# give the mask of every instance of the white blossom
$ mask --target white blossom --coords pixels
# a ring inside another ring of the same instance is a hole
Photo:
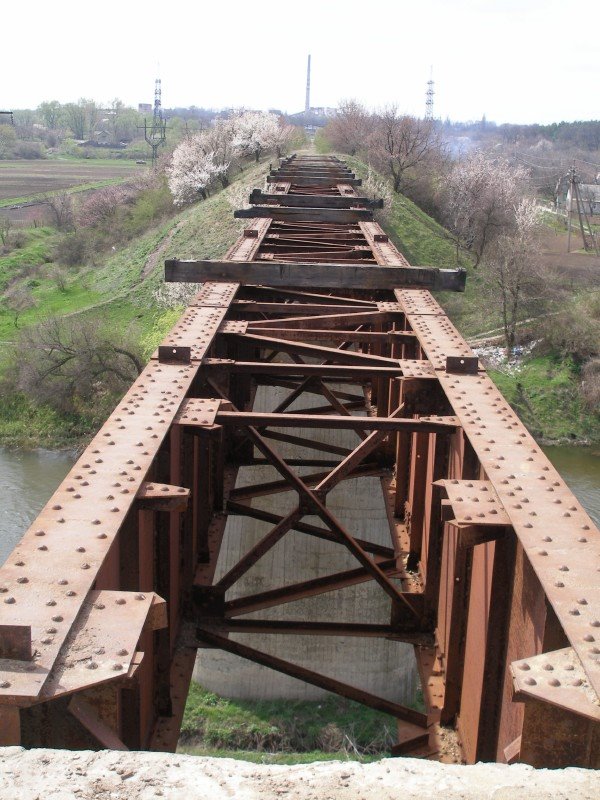
[[[171,164],[167,171],[169,188],[177,205],[184,205],[195,201],[204,196],[206,189],[228,168],[224,165],[215,163],[214,152],[206,152],[202,135],[201,133],[181,142],[174,151]]]
[[[276,115],[269,113],[247,111],[235,118],[235,135],[233,141],[233,147],[243,156],[254,156],[257,161],[263,151],[274,148],[280,134],[279,120]]]

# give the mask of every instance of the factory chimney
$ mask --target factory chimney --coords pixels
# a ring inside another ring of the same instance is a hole
[[[306,91],[305,110],[305,114],[308,114],[310,110],[310,83],[311,61],[311,54],[308,55],[307,76]]]

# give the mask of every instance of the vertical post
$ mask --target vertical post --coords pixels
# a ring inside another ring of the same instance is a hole
[[[442,516],[442,488],[433,484],[427,545],[427,551],[426,578],[424,591],[425,595],[425,616],[435,624],[439,603],[440,580],[442,561],[444,523]],[[450,445],[450,439],[449,435],[435,434],[435,440],[432,475],[432,481],[434,482],[447,476]]]
[[[516,556],[516,536],[512,528],[507,528],[505,536],[495,541],[493,567],[485,647],[485,661],[477,740],[477,761],[495,761],[501,711],[501,701],[506,668],[506,657]]]
[[[13,706],[0,706],[0,746],[4,747],[21,745],[21,735],[20,708]]]
[[[423,532],[425,513],[426,485],[430,434],[426,433],[412,433],[412,440],[410,470],[410,479],[409,494],[407,503],[409,511],[408,529],[410,545],[410,551],[407,565],[409,569],[416,570],[422,555]]]
[[[451,605],[449,617],[449,631],[447,635],[447,646],[445,656],[445,681],[444,704],[441,714],[440,722],[444,725],[452,724],[459,711],[463,676],[473,554],[473,548],[457,548],[457,531],[454,527],[447,535],[453,537],[453,543],[447,542],[449,560],[454,552],[453,560]],[[475,451],[463,432],[460,463],[455,475],[464,479],[478,479],[480,472],[480,465]]]
[[[172,709],[170,691],[170,663],[171,659],[170,634],[170,627],[154,631],[154,670],[155,680],[154,687],[156,716],[172,716]],[[164,512],[155,512],[155,590],[162,598],[170,598],[171,557],[170,534],[171,514]]]

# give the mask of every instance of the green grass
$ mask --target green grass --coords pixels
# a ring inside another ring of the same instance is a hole
[[[276,754],[279,759],[302,759],[299,763],[325,758],[346,757],[348,752],[361,756],[382,757],[396,740],[396,719],[348,700],[332,696],[320,701],[283,700],[257,701],[227,699],[210,692],[193,682],[190,688],[183,720],[180,751],[204,755],[215,754],[231,757],[247,757],[251,752],[255,761],[267,754]],[[280,760],[271,763],[292,763]]]
[[[582,404],[578,388],[579,381],[577,368],[569,358],[561,359],[550,356],[540,356],[526,360],[518,373],[511,375],[495,370],[489,370],[490,376],[534,436],[542,442],[583,442],[600,440],[600,416],[586,412]]]
[[[36,305],[21,314],[16,329],[13,315],[0,305],[0,376],[5,372],[21,329],[35,324],[49,315],[62,316],[76,314],[116,329],[127,330],[140,341],[147,357],[180,315],[181,310],[167,310],[157,307],[153,294],[163,283],[163,261],[170,257],[217,257],[224,254],[238,236],[244,223],[233,219],[233,210],[252,187],[262,185],[266,165],[262,163],[234,176],[230,189],[217,192],[206,200],[163,220],[116,251],[96,255],[97,263],[91,268],[86,266],[66,268],[67,285],[61,290],[52,275],[57,265],[51,263],[54,247],[61,234],[50,228],[29,229],[24,246],[0,257],[0,289],[16,283],[31,289]],[[27,447],[76,444],[93,430],[98,422],[96,413],[84,414],[76,419],[61,417],[48,409],[34,408],[19,395],[11,396],[3,393],[4,410],[0,410],[0,444]],[[167,241],[168,245],[159,255],[155,269],[145,272],[149,257]],[[171,240],[167,238],[177,228]]]
[[[51,249],[58,235],[55,229],[48,227],[32,228],[24,232],[25,242],[23,246],[12,250],[8,253],[0,256],[0,289],[4,288],[8,283],[18,276],[22,269],[43,264],[51,259]]]
[[[51,409],[31,402],[22,394],[12,394],[8,396],[3,395],[0,405],[0,441],[3,446],[27,449],[39,447],[53,449],[70,448],[87,434],[93,422],[93,417],[60,415]]]
[[[326,761],[355,761],[361,763],[371,763],[389,757],[388,754],[368,755],[362,755],[351,752],[336,752],[332,753],[318,750],[307,752],[288,752],[268,753],[250,750],[235,750],[217,749],[180,745],[177,749],[178,753],[199,757],[228,758],[259,764],[287,765],[286,766]]]

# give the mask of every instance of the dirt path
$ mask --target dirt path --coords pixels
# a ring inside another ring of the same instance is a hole
[[[140,281],[143,281],[146,277],[152,273],[157,266],[162,256],[170,244],[173,238],[188,221],[188,216],[179,221],[170,229],[166,235],[161,241],[158,246],[148,257],[140,275]]]

